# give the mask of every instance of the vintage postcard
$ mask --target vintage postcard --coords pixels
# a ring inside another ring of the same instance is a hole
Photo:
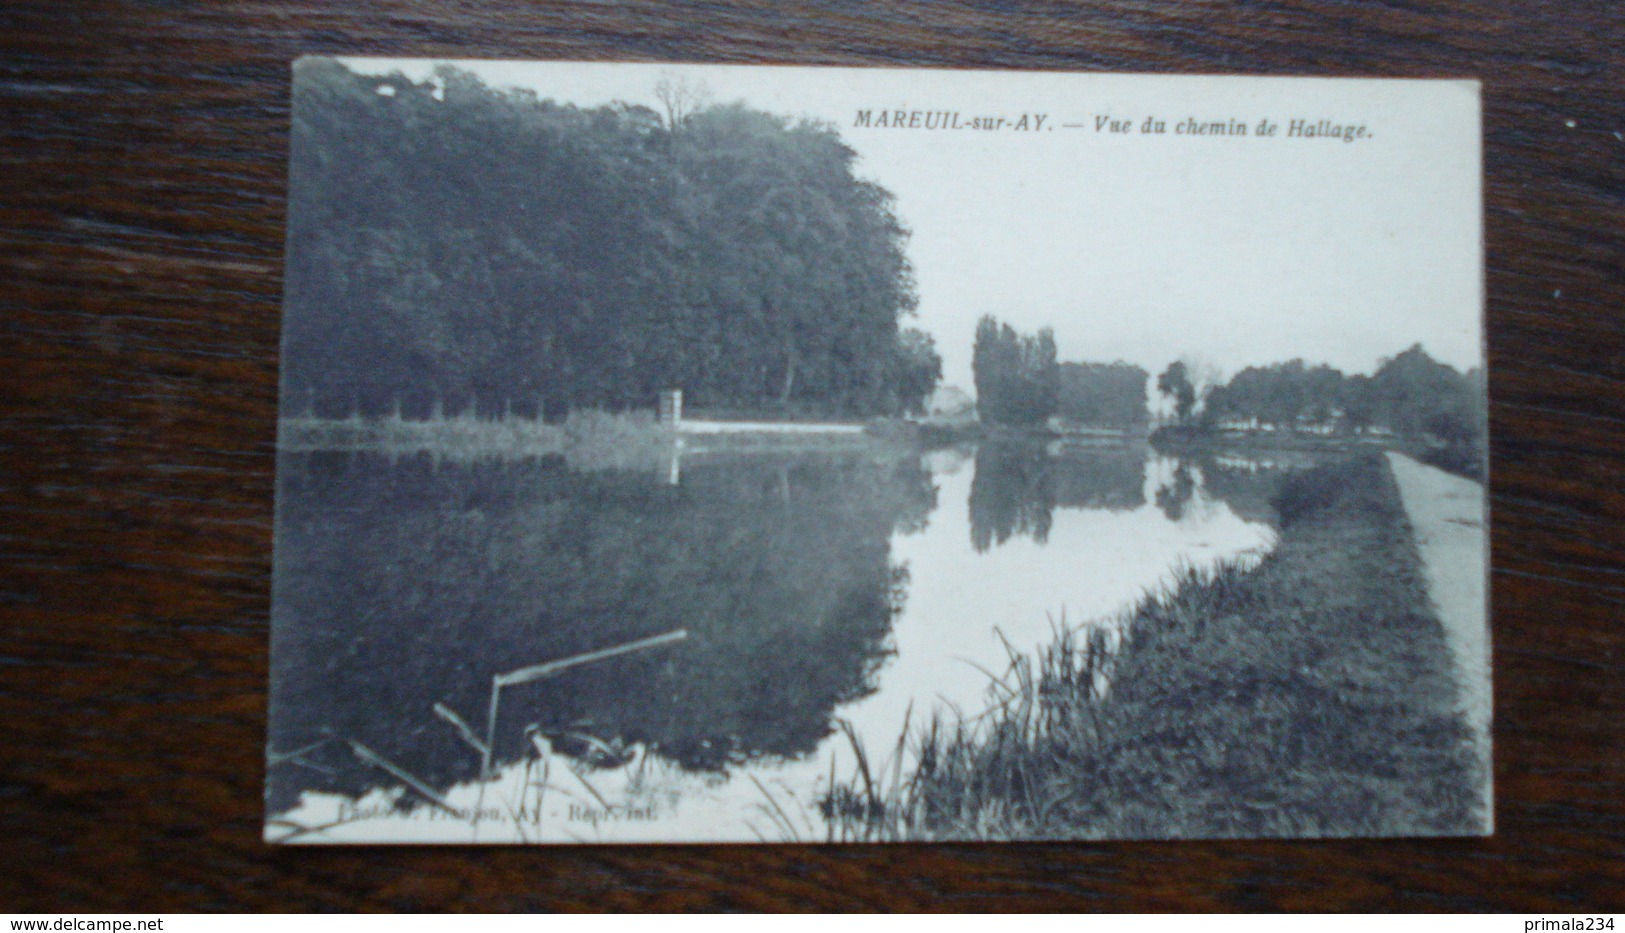
[[[1480,835],[1492,830],[1479,86],[1477,82],[312,58],[295,65],[277,488],[266,838],[279,843],[849,842]]]

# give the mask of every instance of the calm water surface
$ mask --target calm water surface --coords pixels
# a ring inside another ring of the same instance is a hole
[[[1142,445],[1076,449],[989,446],[912,456],[858,446],[816,453],[690,451],[681,459],[644,471],[578,472],[559,460],[466,464],[333,453],[285,455],[280,468],[268,837],[322,841],[766,840],[826,838],[817,804],[832,778],[850,778],[857,760],[837,721],[847,721],[877,767],[909,768],[897,738],[935,710],[974,715],[988,706],[989,674],[1007,669],[1010,650],[1031,651],[1051,641],[1056,626],[1104,625],[1179,567],[1262,553],[1273,541],[1263,494],[1275,465],[1235,459],[1194,464],[1160,458]],[[680,630],[687,638],[501,690],[495,721],[488,721],[493,675]],[[490,730],[490,761],[476,745]]]

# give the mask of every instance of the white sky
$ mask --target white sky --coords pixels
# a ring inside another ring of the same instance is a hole
[[[878,69],[456,61],[492,85],[531,88],[543,97],[590,107],[617,100],[659,107],[653,92],[662,75],[699,81],[719,104],[739,100],[765,111],[827,120],[860,155],[858,173],[893,192],[900,217],[913,233],[909,246],[921,303],[914,325],[934,335],[944,360],[944,384],[971,388],[970,355],[975,322],[989,312],[1025,332],[1052,326],[1062,358],[1139,363],[1154,374],[1178,356],[1196,357],[1224,371],[1299,357],[1362,373],[1419,340],[1431,355],[1462,369],[1481,364],[1482,272],[1478,88],[1474,82],[1162,76]],[[855,128],[859,110],[957,110],[963,124],[978,116],[1046,114],[1046,128],[1036,133]],[[1281,125],[1277,138],[1178,135],[1174,126],[1185,118],[1243,120],[1251,131],[1265,116]],[[1284,137],[1293,118],[1366,125],[1373,136],[1356,142]],[[355,70],[426,78],[438,61],[344,58]],[[1115,135],[1093,129],[1099,115],[1128,117],[1136,128],[1153,113],[1167,121],[1167,135]]]

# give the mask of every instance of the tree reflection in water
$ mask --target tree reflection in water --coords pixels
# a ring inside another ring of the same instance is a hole
[[[282,753],[334,738],[357,741],[438,791],[479,777],[481,761],[452,723],[460,718],[482,735],[493,675],[684,629],[688,638],[503,690],[491,764],[498,769],[525,756],[532,728],[583,766],[618,763],[638,747],[688,772],[720,773],[753,759],[805,757],[833,733],[836,710],[874,693],[910,578],[892,550],[894,537],[923,530],[936,506],[936,487],[916,459],[863,451],[705,455],[686,457],[677,486],[653,473],[576,471],[558,459],[445,465],[426,457],[398,460],[338,453],[286,454],[281,466],[273,636],[272,748]],[[1041,445],[986,445],[976,452],[968,490],[970,549],[982,555],[1020,535],[1042,545],[1058,530],[1055,509],[1127,512],[1147,509],[1148,449],[1143,446],[1047,450]],[[1241,515],[1262,510],[1270,465],[1210,457],[1174,466],[1154,505],[1174,521],[1197,500],[1224,499]],[[270,811],[284,812],[307,790],[355,796],[398,782],[329,741],[322,751],[271,769]],[[1089,561],[1087,543],[1073,542],[1067,560]]]
[[[1155,495],[1156,505],[1170,521],[1178,522],[1182,519],[1195,491],[1196,485],[1190,465],[1181,459],[1176,465],[1170,482],[1160,486]]]
[[[559,740],[616,749],[637,743],[688,770],[717,770],[755,757],[805,755],[831,732],[833,709],[871,692],[907,582],[907,569],[891,564],[889,539],[896,528],[922,526],[936,502],[929,477],[916,463],[848,454],[732,457],[686,462],[679,487],[637,473],[576,473],[558,461],[491,462],[446,468],[424,457],[394,462],[379,457],[323,453],[286,455],[280,473],[274,608],[271,746],[280,750],[300,748],[332,736],[361,742],[437,789],[477,777],[480,759],[434,709],[437,702],[469,723],[484,723],[493,674],[684,628],[690,637],[678,644],[573,669],[551,680],[504,689],[492,760],[499,767],[525,754],[527,725]],[[307,789],[356,795],[385,781],[334,744],[329,752],[271,772],[271,811],[285,810]]]
[[[1009,541],[1013,536],[1025,536],[1040,544],[1047,542],[1055,508],[1124,511],[1144,506],[1146,451],[1143,447],[1126,446],[1052,451],[1036,443],[984,444],[976,453],[975,472],[969,504],[972,544],[979,554]]]

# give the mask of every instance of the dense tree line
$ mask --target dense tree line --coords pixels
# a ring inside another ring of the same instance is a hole
[[[973,371],[979,416],[983,421],[1014,426],[1042,425],[1057,409],[1060,375],[1053,332],[1046,327],[1034,335],[1023,335],[989,315],[978,322],[973,349]]]
[[[899,341],[899,362],[897,374],[896,392],[905,413],[923,416],[942,374],[942,360],[935,347],[934,338],[918,329],[909,328],[902,331]]]
[[[1075,424],[1129,430],[1143,426],[1150,420],[1145,389],[1150,374],[1141,368],[1125,363],[1058,362],[1054,333],[1047,327],[1031,335],[1023,334],[987,315],[978,322],[973,350],[973,367],[979,416],[983,421],[1011,426],[1039,426],[1055,415]]]
[[[1309,366],[1299,358],[1287,362],[1243,369],[1226,384],[1214,388],[1207,398],[1204,416],[1209,422],[1240,421],[1280,428],[1328,425],[1338,416],[1349,394],[1350,383],[1340,371],[1325,365]]]
[[[1452,445],[1482,444],[1485,413],[1483,373],[1476,369],[1465,374],[1431,358],[1419,344],[1383,362],[1372,376],[1348,375],[1326,365],[1307,365],[1302,359],[1245,369],[1207,394],[1200,420],[1211,427],[1268,427],[1281,430],[1312,428],[1361,433],[1375,428],[1406,436],[1430,436]]]
[[[667,113],[625,104],[585,109],[485,85],[471,74],[447,68],[427,82],[355,74],[334,61],[302,62],[295,84],[284,382],[295,410],[308,403],[323,413],[386,410],[398,401],[411,413],[476,406],[482,411],[647,406],[660,388],[683,388],[691,404],[855,414],[892,413],[919,406],[941,369],[928,337],[899,327],[916,303],[903,230],[886,191],[853,175],[854,155],[832,128],[734,106],[700,106],[680,89],[663,88]]]
[[[1081,425],[1130,430],[1142,428],[1148,423],[1147,386],[1149,375],[1145,369],[1126,363],[1062,362],[1060,366],[1057,413],[1066,420]]]

